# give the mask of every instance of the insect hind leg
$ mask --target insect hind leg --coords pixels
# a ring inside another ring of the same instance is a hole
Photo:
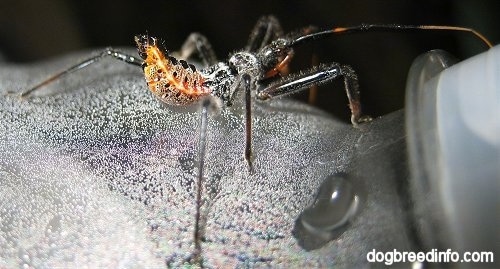
[[[25,91],[20,93],[20,97],[24,98],[28,96],[33,92],[65,76],[74,72],[82,69],[90,65],[99,61],[104,58],[111,57],[129,64],[140,66],[142,65],[143,61],[136,57],[122,53],[122,52],[114,50],[111,48],[107,48],[99,54],[76,64],[52,76],[38,84],[29,89]]]

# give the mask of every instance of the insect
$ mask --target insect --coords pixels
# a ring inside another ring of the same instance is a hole
[[[209,96],[214,97],[222,102],[224,106],[230,107],[236,92],[245,90],[246,122],[246,135],[244,156],[250,170],[252,166],[252,120],[251,115],[252,91],[257,99],[266,100],[304,90],[314,85],[325,83],[338,78],[343,78],[351,112],[351,121],[354,126],[371,119],[362,114],[359,88],[355,71],[350,66],[337,63],[320,64],[298,73],[281,76],[282,71],[286,69],[294,54],[294,48],[306,42],[334,35],[368,31],[442,30],[470,32],[482,40],[489,47],[493,46],[483,35],[470,28],[448,26],[422,25],[418,26],[365,24],[351,27],[339,27],[317,32],[313,26],[285,35],[277,19],[273,16],[265,16],[259,19],[252,32],[248,44],[244,50],[232,54],[226,62],[218,62],[211,46],[205,37],[197,33],[191,34],[181,49],[183,58],[188,58],[196,52],[206,66],[201,70],[183,60],[179,60],[168,53],[156,37],[145,35],[134,36],[140,59],[109,48],[97,55],[58,73],[28,90],[21,93],[20,97],[26,97],[34,91],[68,74],[86,67],[108,56],[129,64],[142,66],[147,84],[152,93],[163,102],[174,105],[187,105]]]
[[[199,135],[197,191],[196,195],[197,209],[195,220],[195,250],[192,260],[199,261],[202,227],[200,214],[204,163],[207,137],[208,112],[214,100],[219,100],[223,107],[230,107],[238,91],[244,91],[245,105],[245,142],[244,157],[251,172],[252,168],[252,103],[254,98],[258,100],[267,100],[305,90],[314,85],[326,83],[339,78],[343,79],[351,113],[351,123],[356,126],[371,119],[362,112],[357,74],[350,66],[333,62],[320,64],[296,73],[286,74],[286,70],[294,55],[294,49],[305,43],[336,35],[368,31],[442,30],[468,32],[478,37],[488,46],[493,46],[484,36],[472,29],[460,27],[427,25],[419,26],[366,24],[350,27],[338,27],[320,31],[313,27],[308,27],[285,35],[277,19],[271,15],[260,18],[251,33],[247,46],[242,50],[232,54],[226,61],[218,61],[208,40],[198,33],[191,34],[182,47],[181,56],[186,59],[197,54],[205,67],[199,69],[182,59],[175,58],[163,48],[160,39],[147,35],[135,35],[135,42],[140,57],[132,56],[110,48],[106,49],[99,54],[58,73],[20,94],[21,97],[27,97],[33,92],[71,73],[85,68],[102,59],[110,57],[126,63],[142,67],[148,87],[159,100],[168,104],[182,106],[201,101],[201,129]]]

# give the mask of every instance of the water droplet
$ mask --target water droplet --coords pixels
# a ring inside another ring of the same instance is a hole
[[[311,232],[315,233],[320,233],[329,232],[344,225],[350,221],[357,211],[360,202],[351,183],[346,178],[346,174],[337,174],[328,177],[322,184],[319,189],[314,202],[309,208],[305,209],[301,216],[301,221],[304,227]]]

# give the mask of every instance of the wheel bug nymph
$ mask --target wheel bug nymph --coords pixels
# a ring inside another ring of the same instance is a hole
[[[314,31],[311,26],[284,36],[278,20],[272,16],[264,16],[256,24],[245,49],[231,55],[227,62],[217,62],[215,55],[207,39],[202,35],[194,33],[187,39],[181,50],[184,59],[197,52],[206,67],[198,71],[194,65],[188,63],[184,60],[178,60],[161,47],[158,39],[147,35],[136,35],[135,41],[140,59],[109,48],[97,55],[73,66],[51,77],[30,89],[21,93],[20,97],[25,97],[34,91],[68,74],[88,66],[108,56],[130,64],[142,66],[147,84],[152,93],[163,102],[174,105],[185,105],[193,103],[207,96],[212,96],[222,101],[225,106],[231,106],[235,93],[242,88],[245,92],[246,116],[246,142],[244,156],[250,169],[252,167],[251,124],[251,92],[256,91],[255,97],[260,100],[266,100],[304,90],[318,84],[326,83],[340,77],[344,79],[345,88],[351,112],[351,121],[354,126],[371,119],[362,114],[359,88],[356,74],[350,66],[336,63],[321,64],[300,72],[280,77],[281,72],[287,67],[294,54],[293,48],[303,43],[333,35],[369,31],[443,30],[469,32],[481,39],[489,47],[493,46],[483,35],[470,28],[447,26],[423,25],[418,26],[365,24],[351,27],[339,27],[322,31]]]
[[[492,44],[480,34],[469,28],[442,26],[373,25],[375,24],[333,28],[318,32],[312,27],[307,27],[302,30],[285,35],[278,21],[272,16],[265,16],[258,21],[251,34],[247,45],[244,50],[234,53],[224,62],[217,61],[215,54],[206,38],[199,34],[191,34],[181,49],[181,57],[187,59],[195,53],[201,58],[204,67],[199,69],[182,59],[175,58],[161,47],[161,43],[157,38],[146,35],[139,35],[134,38],[140,58],[122,53],[110,48],[51,77],[30,89],[21,93],[21,97],[26,97],[35,91],[66,75],[86,67],[105,58],[110,57],[126,63],[143,67],[147,85],[153,94],[163,102],[173,105],[185,105],[201,101],[201,125],[198,140],[198,171],[196,201],[197,203],[195,225],[193,260],[199,261],[201,253],[201,241],[203,226],[200,215],[203,174],[207,137],[207,128],[208,110],[211,104],[210,98],[219,99],[224,107],[230,107],[237,92],[243,90],[245,98],[245,141],[244,158],[252,170],[252,96],[259,100],[266,100],[305,90],[314,85],[326,83],[339,78],[343,78],[351,113],[351,122],[355,126],[371,119],[362,113],[357,75],[350,66],[332,62],[317,65],[297,73],[285,74],[285,70],[293,57],[295,48],[304,43],[334,35],[368,31],[447,30],[469,32],[481,39],[489,48]]]

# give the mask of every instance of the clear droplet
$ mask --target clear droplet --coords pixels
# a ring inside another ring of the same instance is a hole
[[[350,221],[357,211],[359,204],[359,198],[356,194],[352,185],[346,178],[346,174],[337,174],[328,177],[322,184],[319,189],[317,195],[313,204],[302,213],[301,217],[301,221],[305,228],[311,232],[329,232],[344,225]]]

